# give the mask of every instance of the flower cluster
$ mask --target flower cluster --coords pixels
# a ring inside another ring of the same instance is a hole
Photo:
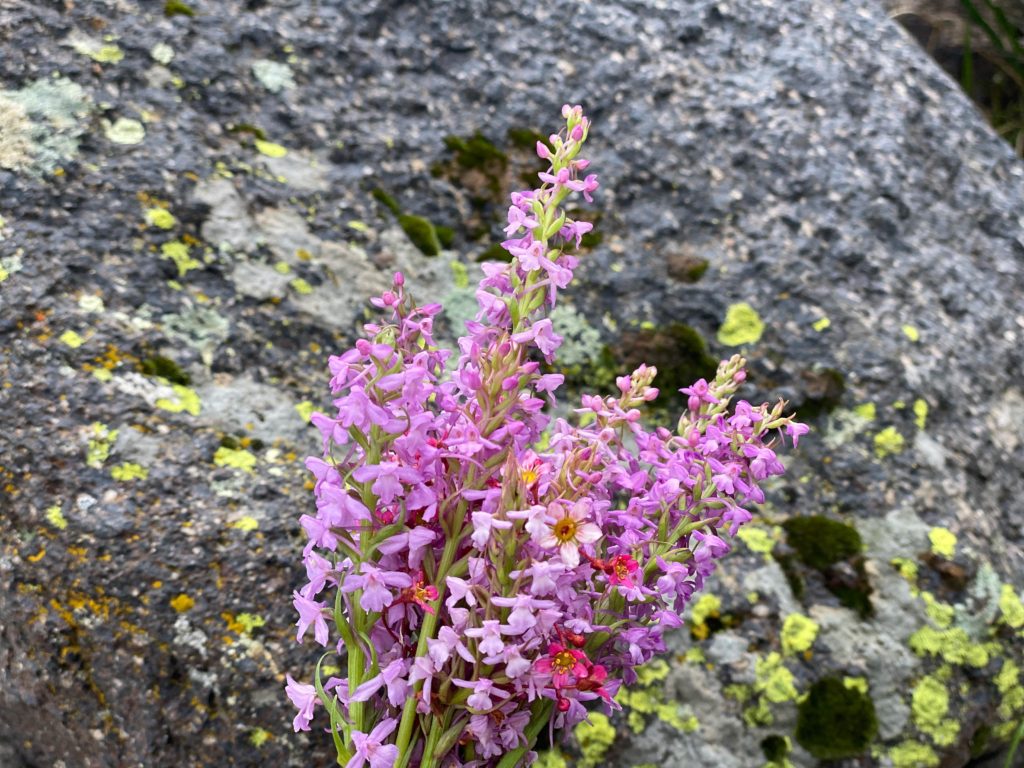
[[[760,481],[784,471],[774,451],[775,433],[787,432],[795,442],[807,429],[772,407],[729,402],[745,376],[740,357],[722,363],[715,378],[682,390],[690,399],[675,431],[643,426],[640,407],[656,397],[654,368],[644,367],[618,379],[616,396],[584,396],[573,421],[549,419],[545,407],[564,378],[549,368],[561,341],[547,314],[571,279],[578,260],[570,252],[592,225],[567,218],[561,204],[574,192],[589,198],[599,184],[579,154],[590,126],[579,107],[564,107],[565,128],[536,149],[550,164],[537,189],[512,194],[504,247],[513,258],[506,264],[485,264],[477,293],[479,312],[453,353],[436,346],[431,329],[440,305],[414,303],[400,274],[391,289],[373,300],[387,321],[366,325],[367,338],[329,362],[336,414],[311,417],[323,437],[323,455],[306,461],[315,479],[316,514],[300,518],[309,541],[303,552],[307,583],[293,594],[300,642],[309,630],[343,674],[324,680],[318,663],[312,685],[288,679],[287,694],[296,705],[295,730],[307,730],[322,706],[341,764],[377,768],[420,766],[512,766],[530,763],[532,742],[543,727],[568,727],[586,718],[588,702],[613,709],[619,685],[635,680],[635,669],[665,649],[662,633],[681,624],[680,613],[730,546],[724,538],[750,519],[749,505],[763,500]]]

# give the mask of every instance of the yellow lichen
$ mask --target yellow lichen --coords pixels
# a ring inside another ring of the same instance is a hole
[[[112,468],[110,472],[112,478],[118,481],[126,482],[137,479],[144,480],[148,477],[149,471],[148,469],[136,463],[124,462],[119,465]]]
[[[764,325],[757,312],[749,303],[741,302],[728,307],[725,319],[717,334],[718,341],[726,346],[740,346],[757,342],[763,333]]]
[[[74,349],[81,347],[85,342],[84,338],[74,330],[65,330],[59,338],[62,343],[71,348]]]
[[[946,717],[949,709],[949,695],[944,683],[935,676],[926,676],[920,680],[913,690],[911,702],[912,715],[916,726],[924,733],[929,736],[940,746],[948,746],[954,743],[959,733],[959,724],[954,720]]]
[[[781,655],[776,652],[772,652],[762,659],[757,660],[755,666],[756,680],[754,686],[755,691],[762,693],[767,700],[772,703],[780,703],[792,700],[797,698],[798,693],[795,687],[793,674],[783,664]]]
[[[822,317],[814,322],[812,326],[815,331],[821,332],[830,327],[831,323],[829,317]]]
[[[303,295],[307,295],[313,292],[313,288],[308,281],[302,278],[295,278],[289,283],[296,292]]]
[[[662,681],[668,676],[670,669],[666,661],[662,659],[656,659],[635,669],[640,686],[649,686],[655,682]]]
[[[174,262],[178,270],[179,277],[184,277],[189,270],[200,268],[203,264],[189,255],[189,246],[178,240],[165,243],[161,247],[161,252],[163,257]]]
[[[794,613],[787,616],[783,624],[781,635],[781,642],[784,655],[791,655],[809,650],[813,644],[819,632],[819,624],[812,619],[799,613]]]
[[[257,151],[266,156],[273,158],[279,158],[287,155],[287,150],[284,146],[268,141],[257,138],[253,141]]]
[[[876,457],[880,459],[884,458],[890,455],[897,454],[903,450],[905,442],[904,438],[893,426],[889,426],[878,433],[874,436],[874,448]]]
[[[925,603],[926,614],[937,627],[944,629],[952,626],[955,614],[955,610],[953,606],[939,601],[929,592],[922,592],[920,596]]]
[[[894,768],[934,768],[940,764],[939,757],[931,747],[916,741],[907,740],[888,751]]]
[[[913,406],[913,412],[915,416],[915,422],[919,429],[925,429],[929,409],[927,402],[919,398],[914,401]]]
[[[771,553],[776,543],[780,537],[780,530],[777,526],[772,528],[770,532],[761,526],[753,525],[748,525],[739,529],[737,536],[750,550],[767,556]]]
[[[981,668],[988,664],[990,656],[988,648],[984,645],[971,642],[965,630],[958,627],[940,630],[926,625],[913,634],[909,640],[910,647],[919,656],[938,656],[950,664],[967,665]]]
[[[173,384],[172,388],[175,395],[175,399],[163,398],[157,399],[155,403],[156,407],[173,413],[186,412],[194,416],[200,415],[201,407],[200,399],[195,391],[184,385],[177,384]]]
[[[181,613],[187,612],[193,608],[195,604],[194,599],[184,593],[180,593],[175,597],[170,600],[170,605],[176,612]]]
[[[259,521],[250,516],[244,516],[236,521],[229,524],[229,527],[237,529],[246,532],[250,532],[259,529]]]
[[[698,626],[704,624],[707,619],[711,617],[717,617],[721,606],[721,599],[711,594],[706,594],[701,596],[693,606],[691,614],[693,624]]]
[[[68,524],[59,505],[54,505],[47,509],[45,516],[48,523],[54,527],[60,530],[66,529]]]
[[[851,690],[855,690],[863,694],[867,695],[869,688],[867,679],[863,677],[850,677],[848,676],[843,678],[843,683],[844,687]]]
[[[1012,659],[1008,659],[1003,662],[1002,667],[994,680],[1001,697],[998,713],[1002,718],[1009,719],[1024,708],[1024,688],[1020,683],[1020,669]]]
[[[1019,629],[1024,627],[1024,603],[1012,585],[1008,584],[1002,584],[999,602],[999,607],[1002,614],[1002,620],[1009,626],[1014,629]]]
[[[607,716],[599,712],[590,712],[589,717],[589,723],[585,721],[575,727],[574,734],[582,752],[582,757],[578,764],[582,768],[593,768],[603,764],[605,755],[615,740],[615,730]]]
[[[255,455],[249,451],[244,449],[234,449],[224,446],[222,446],[217,449],[213,459],[215,465],[220,466],[228,466],[248,472],[252,472],[256,465],[257,459]]]
[[[99,422],[94,422],[91,426],[93,436],[89,441],[87,450],[86,461],[88,466],[99,469],[108,458],[118,434],[118,430],[111,430],[105,425]]]
[[[939,527],[933,527],[929,532],[929,539],[931,543],[931,551],[935,554],[948,559],[952,559],[955,555],[955,551],[957,542],[957,537],[952,532],[945,528]]]
[[[862,419],[868,421],[873,421],[876,417],[876,405],[872,402],[868,402],[856,406],[852,409],[853,413]]]
[[[295,409],[304,423],[308,423],[312,414],[316,410],[314,405],[310,400],[306,400],[294,405]]]
[[[902,325],[902,331],[907,338],[912,342],[917,342],[920,338],[920,334],[917,328],[909,324]]]
[[[534,764],[534,768],[567,768],[568,764],[566,760],[559,751],[557,749],[539,753],[537,758]]]
[[[249,740],[252,745],[258,748],[262,747],[267,741],[273,738],[273,735],[268,731],[260,727],[256,727],[251,732],[249,736]]]
[[[145,216],[148,223],[165,230],[171,229],[175,226],[176,222],[175,216],[165,209],[161,208],[150,208],[145,211]]]

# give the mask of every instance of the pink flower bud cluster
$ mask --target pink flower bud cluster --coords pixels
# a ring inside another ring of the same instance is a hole
[[[775,432],[787,431],[795,443],[806,430],[776,407],[729,404],[745,373],[739,356],[721,364],[716,377],[683,390],[690,398],[676,430],[644,427],[639,406],[657,397],[654,368],[644,366],[617,380],[618,396],[584,395],[574,423],[549,419],[546,408],[563,377],[548,370],[561,341],[546,314],[572,278],[577,259],[569,252],[592,225],[567,219],[561,203],[574,192],[589,197],[599,184],[578,154],[591,126],[579,107],[564,107],[565,129],[538,146],[538,156],[551,162],[537,189],[512,194],[504,246],[514,258],[509,264],[485,264],[477,293],[479,313],[460,340],[457,357],[435,345],[431,325],[441,306],[413,302],[401,274],[375,304],[387,320],[365,326],[367,337],[329,362],[335,413],[311,416],[323,437],[323,455],[306,460],[315,480],[316,513],[303,515],[305,584],[293,594],[300,642],[309,630],[339,674],[323,681],[318,663],[313,685],[288,679],[287,693],[298,709],[295,730],[308,730],[320,706],[342,764],[352,767],[497,766],[507,768],[532,761],[532,740],[543,727],[564,728],[585,720],[590,702],[612,709],[617,688],[636,679],[635,669],[665,650],[663,633],[682,624],[681,612],[730,546],[725,539],[751,518],[750,505],[764,500],[760,482],[785,470],[775,453]]]

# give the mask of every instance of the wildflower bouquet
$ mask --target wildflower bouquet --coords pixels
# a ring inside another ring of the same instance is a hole
[[[308,583],[293,594],[300,642],[309,629],[325,649],[309,685],[288,678],[287,694],[298,709],[293,728],[308,731],[318,706],[324,707],[340,766],[381,768],[524,765],[533,762],[532,746],[541,729],[569,727],[585,719],[590,702],[614,710],[616,690],[636,679],[635,669],[665,649],[662,633],[681,624],[680,613],[729,547],[720,532],[732,534],[752,517],[746,506],[764,500],[759,481],[782,472],[771,433],[784,429],[795,442],[808,428],[782,415],[783,407],[729,402],[745,376],[740,356],[721,363],[715,378],[684,389],[689,403],[675,430],[647,430],[638,407],[657,397],[652,366],[617,379],[617,396],[584,395],[575,425],[544,413],[564,377],[550,371],[561,340],[547,315],[578,264],[571,252],[592,225],[569,219],[561,205],[575,192],[590,200],[599,183],[579,154],[591,127],[580,107],[564,107],[565,128],[536,150],[550,165],[537,189],[512,194],[504,245],[512,261],[485,265],[477,293],[479,313],[458,343],[458,356],[435,345],[431,327],[441,305],[415,303],[399,273],[391,289],[371,301],[388,319],[364,326],[368,337],[329,361],[336,414],[311,416],[322,434],[324,454],[306,461],[315,478],[316,514],[300,518],[309,539],[303,553]],[[323,680],[322,664],[327,657],[346,658],[347,675]]]

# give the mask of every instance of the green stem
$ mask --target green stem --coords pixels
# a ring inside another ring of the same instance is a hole
[[[406,767],[411,756],[410,743],[416,719],[416,698],[413,694],[406,702],[402,714],[396,744],[399,750],[399,759],[398,768]],[[437,603],[443,600],[445,588],[445,577],[454,560],[461,536],[451,536],[446,542],[435,580],[439,594]],[[425,613],[417,645],[416,657],[424,656],[428,649],[427,641],[433,638],[438,620],[439,609],[432,613]],[[417,690],[422,686],[418,683]]]

